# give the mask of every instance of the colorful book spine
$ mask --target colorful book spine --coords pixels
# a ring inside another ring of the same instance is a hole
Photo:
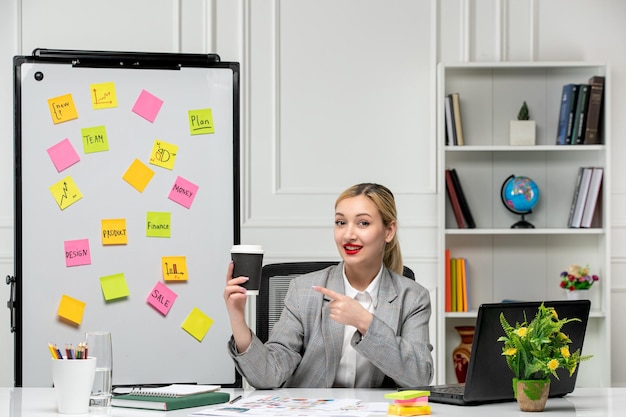
[[[452,311],[451,306],[451,284],[450,279],[451,281],[450,260],[450,250],[446,248],[445,253],[445,278],[446,276],[445,285],[445,311],[448,312]]]

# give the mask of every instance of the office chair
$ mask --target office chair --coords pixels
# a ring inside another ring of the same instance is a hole
[[[333,265],[338,264],[338,261],[311,261],[309,262],[291,262],[270,264],[263,266],[259,295],[256,301],[256,333],[261,341],[266,342],[272,330],[274,323],[278,321],[282,312],[284,305],[283,301],[288,289],[290,281],[295,277],[307,273],[321,270]],[[415,280],[415,273],[409,268],[404,265],[403,275],[408,278]]]

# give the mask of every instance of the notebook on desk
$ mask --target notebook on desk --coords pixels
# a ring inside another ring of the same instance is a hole
[[[500,312],[504,313],[508,323],[524,322],[524,311],[529,322],[534,317],[540,302],[512,302],[510,303],[493,303],[480,305],[477,317],[475,331],[465,384],[438,385],[418,388],[430,390],[429,401],[457,405],[476,405],[485,403],[513,401],[514,397],[512,385],[513,374],[502,355],[502,342],[498,342],[498,338],[504,334],[500,321]],[[568,335],[572,341],[569,349],[573,352],[582,348],[591,304],[589,300],[578,300],[576,301],[545,301],[546,306],[554,307],[561,318],[581,318],[580,322],[570,322],[563,326],[563,332]],[[551,376],[550,397],[559,397],[573,392],[578,372],[578,366],[571,378],[565,369],[557,369],[558,380]]]

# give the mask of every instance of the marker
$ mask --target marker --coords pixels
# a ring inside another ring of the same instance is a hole
[[[240,395],[236,397],[230,401],[229,400],[229,404],[232,404],[240,400],[243,397]]]

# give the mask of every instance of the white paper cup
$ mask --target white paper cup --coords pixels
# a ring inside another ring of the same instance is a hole
[[[262,266],[264,251],[261,245],[236,245],[231,248],[231,258],[234,263],[233,277],[245,276],[250,279],[242,286],[247,289],[247,294],[252,295],[258,295],[259,291],[262,273]]]
[[[57,397],[58,413],[63,414],[85,414],[89,413],[89,406],[90,396],[95,374],[96,362],[96,357],[90,357],[87,359],[52,359],[52,375],[55,392]]]

